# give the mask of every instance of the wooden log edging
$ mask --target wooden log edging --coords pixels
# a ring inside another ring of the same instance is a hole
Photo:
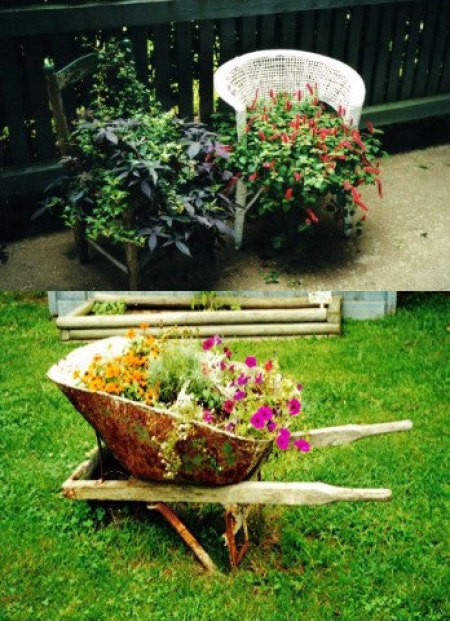
[[[130,328],[137,329],[143,324],[149,325],[148,333],[158,337],[166,327],[178,326],[181,330],[191,330],[194,336],[201,338],[215,334],[219,334],[225,337],[254,337],[328,335],[339,335],[341,331],[341,297],[336,297],[326,304],[313,303],[304,298],[281,299],[261,298],[220,298],[220,303],[224,305],[236,304],[243,307],[237,310],[188,310],[193,298],[179,299],[135,296],[125,297],[99,295],[88,301],[67,315],[58,317],[56,323],[62,340],[88,340],[124,335]],[[115,315],[90,315],[95,302],[118,301],[125,301],[129,308],[134,306],[141,307],[148,311]],[[169,310],[161,309],[161,305],[167,306]]]

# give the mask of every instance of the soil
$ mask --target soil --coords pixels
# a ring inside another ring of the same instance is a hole
[[[144,275],[143,290],[197,290],[208,291],[245,290],[272,291],[292,289],[313,290],[450,290],[449,250],[450,242],[450,145],[440,145],[392,155],[383,165],[384,199],[379,198],[375,187],[364,188],[362,195],[370,210],[361,236],[344,239],[338,227],[322,223],[313,234],[299,239],[297,247],[284,254],[271,250],[264,231],[252,224],[246,228],[245,244],[239,252],[235,250],[231,242],[217,252],[215,258],[203,255],[190,260],[181,256],[149,264]],[[80,265],[77,259],[71,232],[67,230],[51,230],[5,244],[6,262],[0,265],[0,289],[21,291],[46,290],[127,290],[127,277],[100,255],[92,251],[88,265]]]

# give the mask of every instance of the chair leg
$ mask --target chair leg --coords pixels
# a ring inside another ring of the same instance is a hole
[[[82,220],[78,220],[73,227],[73,232],[75,244],[79,260],[81,264],[87,263],[89,259],[88,252],[88,244],[86,238],[86,223]]]
[[[345,209],[345,213],[343,223],[344,230],[343,228],[344,235],[346,238],[350,238],[352,234],[353,230],[353,211],[350,206],[351,205],[347,205]]]
[[[234,227],[235,241],[235,248],[240,249],[242,245],[244,228],[245,217],[246,213],[246,188],[244,182],[240,179],[239,179],[236,186],[236,206]]]
[[[242,246],[245,216],[246,212],[244,208],[237,206],[235,214],[234,229],[235,243],[235,247],[238,251]]]
[[[134,291],[139,290],[141,286],[141,269],[138,254],[139,250],[137,244],[127,243],[126,242],[125,247],[126,261],[128,270],[129,284],[129,290]]]

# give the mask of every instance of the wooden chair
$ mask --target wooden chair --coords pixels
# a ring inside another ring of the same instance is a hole
[[[66,66],[56,71],[54,65],[47,62],[45,66],[47,89],[50,106],[55,125],[58,147],[62,157],[74,155],[74,147],[71,143],[69,125],[64,106],[62,93],[65,88],[78,82],[95,71],[98,63],[98,57],[96,53],[90,53],[75,60]],[[73,228],[75,242],[79,259],[82,264],[88,262],[88,243],[128,276],[130,290],[139,290],[141,283],[141,267],[138,254],[139,250],[135,244],[129,243],[124,243],[125,259],[125,264],[120,261],[99,244],[92,240],[88,240],[86,236],[86,223],[80,219]],[[130,207],[124,215],[125,224],[132,219],[132,207]]]
[[[320,99],[337,111],[341,106],[344,110],[343,115],[346,120],[356,126],[358,125],[365,96],[365,87],[361,76],[349,66],[335,59],[318,54],[297,50],[274,49],[248,53],[234,58],[219,67],[214,76],[214,85],[219,97],[235,110],[238,140],[245,140],[244,128],[247,122],[247,109],[258,91],[261,98],[269,98],[269,91],[294,93],[298,89],[304,91],[307,83],[317,85]],[[241,247],[243,237],[245,215],[256,200],[247,201],[247,193],[244,181],[239,178],[236,189],[235,240],[236,249]],[[345,219],[344,233],[348,233],[353,225],[350,213]]]

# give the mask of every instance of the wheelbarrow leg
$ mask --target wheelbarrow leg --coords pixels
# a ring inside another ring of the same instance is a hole
[[[99,463],[100,471],[100,482],[103,483],[104,481],[104,468],[103,451],[101,443],[101,439],[100,435],[96,430],[96,436],[98,448]]]
[[[235,571],[249,548],[249,542],[248,529],[245,510],[240,511],[234,507],[227,507],[225,514],[225,525],[226,529],[224,535],[226,544],[228,548],[230,564],[232,571]],[[244,536],[244,541],[239,550],[236,540],[236,534],[242,525]],[[237,519],[237,514],[240,518],[239,522]]]
[[[150,509],[157,510],[171,525],[188,546],[206,570],[212,572],[217,572],[218,570],[211,558],[201,545],[183,523],[173,510],[169,506],[161,502],[159,502],[153,505],[146,505]]]

